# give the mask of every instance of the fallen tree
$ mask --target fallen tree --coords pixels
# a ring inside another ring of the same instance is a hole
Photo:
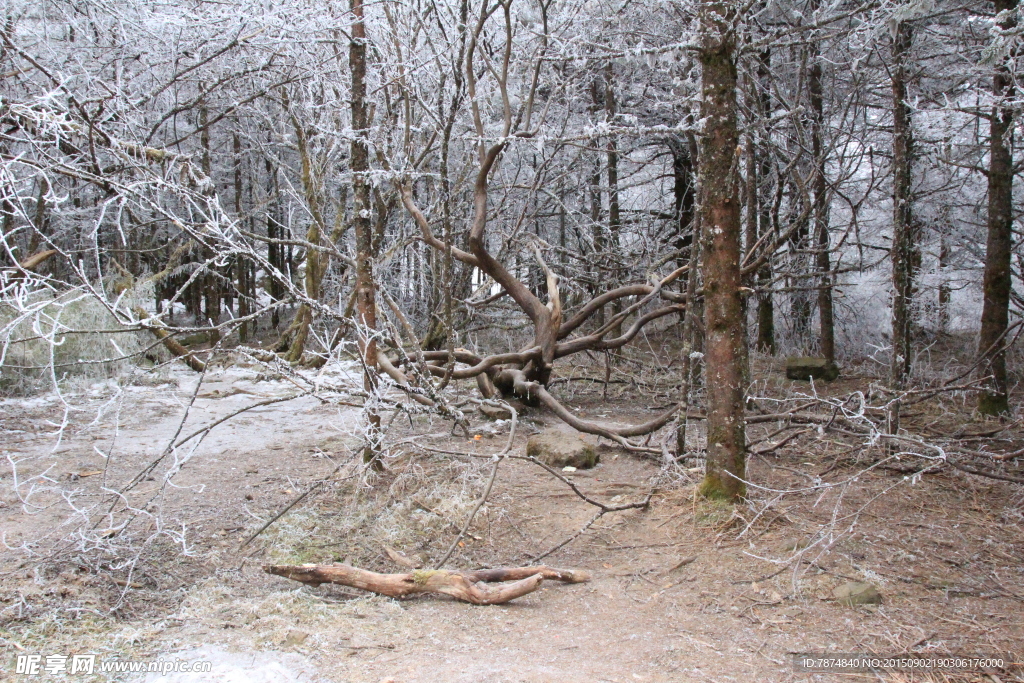
[[[440,593],[477,605],[502,604],[532,592],[540,586],[544,579],[556,580],[565,583],[580,583],[589,581],[589,573],[577,570],[565,570],[542,566],[511,568],[500,568],[471,571],[421,570],[399,574],[382,574],[341,564],[325,565],[306,564],[302,565],[270,565],[262,567],[266,573],[280,576],[314,586],[331,583],[369,591],[390,597],[399,598],[422,593]],[[503,585],[490,586],[490,582]]]

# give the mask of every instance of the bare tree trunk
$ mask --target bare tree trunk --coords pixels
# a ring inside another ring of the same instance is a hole
[[[983,374],[991,377],[984,393],[979,397],[978,409],[981,414],[994,415],[1009,412],[1005,343],[1009,306],[1012,288],[1011,267],[1013,208],[1012,186],[1013,182],[1013,108],[1007,104],[1014,96],[1013,82],[1005,61],[997,67],[993,80],[993,94],[996,101],[990,118],[990,166],[988,176],[988,229],[983,287],[984,298],[978,352],[985,357],[981,367]],[[1017,0],[994,0],[998,29],[1008,31],[1017,26],[1013,11],[1017,6]]]
[[[221,305],[221,283],[214,266],[210,265],[207,273],[203,279],[203,290],[205,309],[205,316],[210,325],[216,326],[219,322]],[[201,159],[201,167],[207,178],[211,178],[212,174],[211,147],[208,105],[204,102],[199,107],[200,145],[202,150]],[[210,331],[210,342],[216,344],[220,339],[220,334],[218,330],[214,329]],[[211,253],[205,250],[203,256],[208,257]],[[212,186],[208,191],[213,192]]]
[[[242,167],[242,151],[240,137],[237,130],[233,134],[232,140],[234,159],[233,179],[234,183],[234,205],[236,220],[242,220],[242,196],[243,190]],[[249,315],[248,260],[238,255],[234,261],[235,271],[236,287],[238,294],[238,316],[243,318]],[[240,323],[239,332],[239,342],[243,344],[248,343],[249,321]]]
[[[682,349],[681,385],[680,398],[682,405],[678,419],[679,423],[677,434],[677,457],[682,458],[686,452],[686,442],[688,415],[691,391],[693,383],[693,370],[692,356],[694,352],[695,320],[698,308],[694,305],[699,279],[698,266],[701,257],[700,250],[702,242],[699,232],[699,224],[696,218],[694,222],[690,257],[686,283],[687,305],[683,315],[684,317],[682,333],[683,344]]]
[[[737,10],[730,0],[703,0],[701,7],[702,116],[705,121],[700,159],[700,207],[703,243],[703,266],[705,299],[707,383],[714,389],[708,392],[707,429],[707,470],[700,491],[705,497],[736,500],[745,495],[745,429],[743,372],[746,355],[741,295],[741,239],[740,200],[738,182],[737,74],[734,33],[731,25]]]
[[[618,253],[621,222],[618,177],[618,165],[619,157],[616,139],[614,135],[610,135],[606,146],[607,154],[607,164],[609,208],[609,235],[610,245],[614,253]],[[617,105],[613,81],[614,75],[613,63],[609,62],[606,67],[605,74],[605,95],[604,99],[606,120],[607,124],[611,127],[617,114]],[[620,299],[616,299],[612,305],[612,315],[616,316],[620,312],[622,303]],[[621,334],[621,322],[612,328],[610,335],[615,338]],[[611,287],[616,286],[619,280],[616,276],[612,280]],[[617,270],[612,271],[617,274]]]
[[[893,291],[892,316],[892,351],[890,369],[890,383],[895,391],[904,390],[911,365],[911,311],[913,285],[912,182],[911,156],[912,152],[912,132],[909,106],[906,101],[905,61],[912,43],[912,30],[909,24],[901,22],[897,27],[892,49],[891,81],[893,100],[893,193],[894,213],[893,236],[891,252]],[[900,402],[895,399],[891,402],[887,417],[887,433],[894,434],[898,433],[900,420]]]
[[[773,294],[770,290],[773,277],[772,270],[772,260],[769,256],[757,273],[757,282],[759,290],[757,316],[758,321],[757,348],[773,356],[776,352]],[[771,166],[768,154],[770,131],[766,128],[760,132],[756,152],[759,157],[758,182],[758,197],[759,207],[758,232],[759,237],[773,231],[774,227],[771,218],[771,203],[767,188],[763,187],[771,172]],[[771,108],[770,79],[770,51],[765,49],[759,57],[757,71],[758,113],[764,126],[767,126]]]
[[[323,211],[322,179],[315,168],[306,130],[294,113],[288,112],[295,133],[301,166],[301,183],[311,218],[305,238],[308,245],[305,257],[304,288],[307,299],[314,301],[319,300],[321,284],[328,258],[324,252],[316,248],[320,246],[326,227]],[[286,350],[285,360],[292,363],[301,361],[313,319],[313,309],[310,303],[302,303],[290,325],[282,335],[277,350]],[[282,88],[282,99],[287,110],[289,105],[286,92]]]
[[[368,393],[365,410],[368,429],[363,456],[364,461],[381,466],[378,456],[381,441],[380,416],[374,404],[374,394],[376,386],[375,374],[378,364],[377,358],[375,285],[373,277],[373,227],[371,221],[371,188],[367,174],[369,170],[369,148],[366,138],[368,133],[369,119],[366,102],[366,37],[364,19],[363,0],[351,0],[351,9],[355,20],[352,26],[349,59],[351,75],[351,116],[354,135],[350,152],[354,202],[353,209],[353,222],[356,244],[356,307],[359,326],[359,347],[364,367],[364,388]]]
[[[826,161],[822,138],[824,122],[822,78],[822,62],[819,43],[813,42],[811,50],[811,65],[808,84],[811,113],[812,152],[814,157],[814,174],[812,186],[815,242],[816,252],[815,257],[818,274],[819,354],[829,362],[834,364],[835,356],[834,322],[832,282],[830,256],[829,209],[827,198]]]
[[[949,307],[951,295],[951,289],[948,281],[946,278],[946,269],[949,264],[949,259],[950,255],[948,238],[944,230],[940,237],[940,243],[938,259],[938,268],[940,281],[938,287],[938,329],[941,335],[948,332],[949,320]]]
[[[279,201],[276,172],[269,153],[264,160],[267,177],[267,202],[266,227],[268,240],[267,249],[267,260],[270,266],[287,277],[287,272],[284,262],[283,245],[274,241],[283,238],[283,227],[278,219],[279,213],[278,205]],[[280,301],[284,294],[283,286],[277,277],[271,276],[269,280],[269,295],[276,301]],[[271,327],[276,330],[279,326],[280,318],[279,310],[275,307],[272,313]],[[268,133],[268,143],[272,142],[272,138]]]
[[[604,257],[605,239],[602,217],[601,164],[599,160],[595,160],[594,170],[590,180],[590,214],[592,229],[592,238],[595,255],[593,262],[593,275],[594,279],[592,295],[596,296],[604,282],[602,263]],[[600,107],[605,94],[601,92],[599,79],[595,78],[591,85],[591,95],[595,111]],[[603,306],[595,317],[597,328],[603,327],[605,322],[605,312]]]

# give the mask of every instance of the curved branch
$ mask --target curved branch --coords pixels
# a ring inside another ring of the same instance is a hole
[[[477,260],[479,268],[504,288],[536,325],[540,326],[549,316],[549,312],[540,300],[518,279],[506,270],[502,264],[493,258],[487,250],[484,241],[484,231],[487,223],[488,179],[491,170],[507,143],[503,140],[489,148],[482,158],[474,188],[474,217],[469,237],[470,250]]]
[[[416,391],[411,385],[407,377],[393,365],[387,355],[382,353],[378,357],[378,366],[390,377],[414,400],[422,405],[430,407],[435,407],[434,401]]]
[[[455,370],[452,374],[452,379],[469,379],[486,372],[497,365],[513,364],[522,366],[540,356],[542,351],[540,347],[533,347],[522,352],[516,353],[499,354],[480,359],[471,367],[460,370]],[[444,374],[445,368],[434,365],[427,365],[432,374],[439,375]]]
[[[680,267],[661,279],[658,285],[642,284],[626,285],[601,294],[590,301],[566,323],[562,325],[558,338],[563,339],[582,324],[604,306],[618,299],[630,296],[646,296],[662,288],[661,297],[679,303],[685,302],[685,295],[676,292],[664,291],[663,288],[677,279],[688,271],[689,265]]]
[[[650,312],[638,318],[624,334],[617,338],[605,341],[601,332],[596,333],[582,337],[557,345],[554,357],[559,358],[586,350],[606,350],[620,348],[633,339],[646,324],[653,320],[674,313],[684,312],[686,308],[685,304],[674,304]]]
[[[413,200],[411,187],[404,183],[396,183],[404,206],[413,218],[420,231],[423,241],[430,246],[443,252],[449,248],[447,244],[435,237],[425,216]],[[462,262],[475,267],[481,267],[480,263],[474,255],[452,246],[451,253],[453,257]]]
[[[599,310],[608,304],[615,300],[629,296],[637,296],[649,294],[654,289],[652,285],[642,284],[635,284],[617,288],[604,293],[592,299],[568,321],[564,323],[557,338],[563,339],[576,329]]]
[[[626,437],[645,435],[661,428],[674,418],[679,410],[679,406],[674,406],[651,421],[630,427],[612,428],[585,421],[575,416],[563,406],[538,382],[527,381],[524,371],[514,370],[509,373],[514,381],[514,388],[517,395],[535,397],[567,424],[581,432],[604,437],[614,441],[630,450],[640,450],[638,447],[626,441]]]

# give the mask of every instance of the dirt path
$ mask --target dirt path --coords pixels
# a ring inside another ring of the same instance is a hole
[[[753,585],[752,579],[772,572],[774,566],[751,557],[779,551],[798,535],[791,527],[765,533],[753,543],[738,542],[717,531],[728,518],[722,510],[701,510],[680,496],[665,496],[649,510],[606,517],[589,534],[554,559],[553,564],[592,570],[592,583],[569,586],[551,584],[506,606],[474,607],[444,598],[424,597],[401,601],[378,598],[348,598],[332,587],[300,588],[250,569],[230,583],[227,594],[208,600],[198,595],[182,613],[183,623],[170,631],[181,643],[212,642],[240,655],[272,647],[301,654],[315,669],[308,680],[351,681],[580,681],[780,681],[809,679],[793,672],[790,652],[900,652],[923,640],[942,646],[988,652],[1008,650],[1022,640],[1018,601],[1002,597],[953,597],[926,581],[953,583],[933,576],[912,583],[867,572],[883,591],[885,602],[880,606],[853,608],[836,605],[830,590],[848,575],[862,580],[865,573],[844,562],[828,562],[830,574],[814,569],[799,574],[796,596],[792,571]],[[520,544],[540,548],[578,528],[590,512],[534,468],[519,464],[507,473],[492,505],[522,505]],[[623,456],[577,478],[590,491],[628,491],[653,473],[654,467]],[[467,553],[476,556],[501,555],[501,550],[486,547]],[[893,547],[873,546],[869,554],[892,552]],[[672,571],[682,558],[697,559]],[[500,538],[480,542],[502,545]]]
[[[2,645],[9,653],[61,647],[138,659],[175,658],[211,661],[214,674],[135,675],[134,681],[514,682],[827,680],[793,672],[791,652],[995,652],[1018,650],[1024,638],[1020,612],[1024,583],[1019,490],[993,482],[953,481],[941,474],[910,485],[884,473],[867,473],[855,488],[790,496],[756,521],[750,509],[733,510],[695,501],[685,475],[653,497],[651,508],[606,515],[580,538],[545,561],[549,564],[592,571],[592,582],[568,586],[551,584],[506,606],[476,607],[433,595],[398,601],[328,586],[309,588],[261,572],[263,561],[348,561],[377,570],[399,571],[382,553],[381,537],[410,554],[421,550],[439,556],[481,489],[488,463],[454,466],[448,458],[406,452],[376,486],[382,497],[370,506],[365,489],[338,486],[282,519],[250,549],[238,550],[239,541],[306,486],[331,472],[358,413],[305,399],[255,410],[212,432],[159,501],[164,521],[187,523],[190,555],[170,550],[134,565],[130,589],[111,583],[116,567],[105,578],[71,561],[49,572],[34,570],[13,550],[5,556]],[[529,462],[503,464],[494,493],[450,567],[521,565],[579,529],[594,512],[563,485]],[[122,480],[161,449],[191,387],[186,384],[141,389],[119,419],[122,447],[105,471],[109,484]],[[607,502],[639,499],[658,472],[657,465],[604,446],[599,467],[571,475],[582,489]],[[196,410],[197,426],[287,387],[227,372],[203,386]],[[32,467],[78,471],[92,466],[101,425],[75,429],[56,454],[36,452]],[[752,463],[752,479],[780,489],[805,479],[798,471],[815,457],[796,447]],[[870,580],[883,594],[883,604],[854,608],[836,604],[831,590],[850,580]],[[26,516],[5,488],[8,539],[32,532],[55,511]],[[447,449],[494,452],[500,438],[467,441],[452,437],[431,442]],[[51,418],[55,406],[37,405],[19,415],[20,425]],[[512,452],[522,453],[527,432],[543,426],[527,421]],[[836,511],[855,511],[857,525],[835,523]],[[80,617],[47,615],[56,607],[79,610]],[[14,457],[32,455],[32,440],[26,437]],[[408,433],[425,433],[430,426],[417,422]],[[615,417],[634,419],[625,403]],[[103,610],[120,603],[115,621]],[[88,487],[99,476],[80,479]]]

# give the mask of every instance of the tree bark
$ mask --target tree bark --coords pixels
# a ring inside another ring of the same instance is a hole
[[[766,49],[759,56],[756,82],[758,113],[764,128],[759,131],[755,152],[758,157],[758,202],[759,206],[758,231],[759,238],[773,230],[769,189],[765,182],[771,175],[771,165],[768,155],[771,133],[767,126],[771,111],[770,70],[771,52]],[[774,304],[771,286],[773,277],[772,268],[772,260],[769,256],[757,271],[758,298],[757,315],[757,348],[773,357],[776,352],[774,317]]]
[[[618,170],[619,155],[616,138],[613,134],[609,136],[606,146],[609,208],[608,218],[610,247],[617,255],[620,242],[621,219],[620,210]],[[613,63],[609,62],[606,66],[605,73],[605,94],[604,98],[606,122],[609,126],[613,125],[617,112],[617,105],[613,81],[614,75]],[[612,315],[614,316],[620,312],[622,303],[618,298],[612,305]],[[621,322],[612,328],[610,335],[617,338],[621,333]],[[613,287],[619,282],[617,269],[611,271],[617,275],[611,281]]]
[[[686,452],[686,443],[691,391],[693,383],[693,360],[696,307],[691,303],[695,301],[698,284],[698,267],[700,256],[701,239],[699,235],[699,223],[695,218],[693,228],[693,237],[691,247],[691,255],[686,279],[687,305],[683,315],[682,344],[682,359],[680,372],[681,382],[680,398],[682,405],[678,419],[679,423],[676,437],[677,443],[677,458],[682,458]]]
[[[891,252],[893,292],[892,307],[892,350],[890,366],[890,382],[892,390],[903,391],[911,366],[911,309],[913,286],[913,241],[912,170],[911,166],[912,144],[911,118],[907,98],[905,62],[912,43],[912,30],[909,24],[902,22],[897,26],[892,48],[891,82],[893,101],[893,188],[894,221]],[[887,433],[895,435],[899,431],[900,415],[900,402],[895,398],[890,404],[887,416]]]
[[[946,270],[949,265],[950,252],[949,247],[949,240],[944,231],[940,236],[940,243],[938,259],[938,268],[940,281],[938,287],[938,330],[940,334],[948,333],[949,315],[949,307],[951,296],[951,288],[947,276]]]
[[[266,227],[268,239],[267,250],[267,260],[269,265],[286,277],[290,276],[285,262],[283,245],[275,241],[284,237],[283,226],[278,219],[280,213],[276,170],[269,154],[264,161],[267,178],[267,202]],[[276,301],[280,301],[284,294],[284,288],[278,277],[270,276],[268,294]],[[280,316],[279,310],[275,307],[272,313],[271,327],[276,330],[279,326]],[[268,133],[268,143],[272,143],[272,135]]]
[[[745,494],[745,428],[743,375],[745,359],[745,344],[741,294],[741,227],[738,178],[737,75],[733,23],[737,10],[731,0],[702,0],[701,9],[702,116],[705,122],[701,143],[700,180],[706,339],[706,366],[708,386],[707,471],[699,492],[710,498],[737,500]]]
[[[248,260],[239,255],[234,259],[237,299],[237,309],[238,317],[244,318],[250,314],[250,299],[248,282],[249,266]],[[236,220],[242,221],[242,206],[243,182],[242,172],[243,160],[240,136],[237,130],[232,134],[232,147],[234,158],[233,178],[234,184],[234,207]],[[247,343],[250,323],[246,321],[239,326],[239,342],[243,344]]]
[[[1011,256],[1013,244],[1012,224],[1013,144],[1013,108],[1007,104],[1014,96],[1013,82],[1005,61],[997,67],[993,80],[993,93],[995,100],[990,120],[990,166],[988,176],[988,207],[986,256],[983,283],[984,297],[978,351],[983,356],[982,373],[990,377],[985,391],[979,398],[978,411],[989,416],[1009,412],[1005,342],[1012,285],[1011,272]],[[1017,8],[1017,0],[994,0],[998,30],[1007,31],[1017,26],[1013,11]]]
[[[819,354],[832,364],[835,360],[834,320],[830,255],[830,243],[825,154],[822,140],[824,123],[822,75],[822,60],[818,43],[813,41],[811,49],[811,65],[808,85],[811,113],[812,152],[814,157],[814,174],[812,186],[816,268],[818,272]],[[817,1],[813,6],[817,10]]]
[[[590,214],[594,255],[593,264],[593,281],[592,295],[596,296],[604,281],[602,264],[605,248],[605,239],[602,218],[603,205],[601,183],[601,160],[595,160],[589,188],[590,198]],[[602,104],[603,93],[600,88],[600,81],[595,78],[591,86],[591,95],[595,110]],[[605,312],[603,306],[595,315],[595,321],[598,328],[603,327],[605,322]]]
[[[349,59],[351,75],[351,117],[354,136],[351,144],[350,157],[354,200],[353,211],[353,222],[356,244],[356,308],[359,327],[359,348],[364,368],[364,388],[367,393],[365,413],[367,424],[366,444],[363,453],[364,462],[379,464],[379,452],[381,437],[381,419],[375,405],[377,359],[375,286],[373,272],[373,239],[371,217],[370,183],[367,174],[369,170],[369,148],[367,139],[369,122],[366,100],[366,37],[364,19],[363,0],[352,0],[350,5],[354,19],[351,32]]]
[[[326,230],[323,208],[322,180],[315,170],[306,130],[294,113],[288,112],[295,133],[301,166],[301,183],[311,218],[305,239],[310,246],[306,248],[304,279],[304,288],[307,299],[315,301],[319,299],[322,280],[329,257],[318,248]],[[313,320],[313,309],[310,303],[302,303],[286,331],[282,335],[278,349],[286,351],[285,360],[293,364],[301,360]],[[283,102],[288,108],[288,100],[282,88]]]

